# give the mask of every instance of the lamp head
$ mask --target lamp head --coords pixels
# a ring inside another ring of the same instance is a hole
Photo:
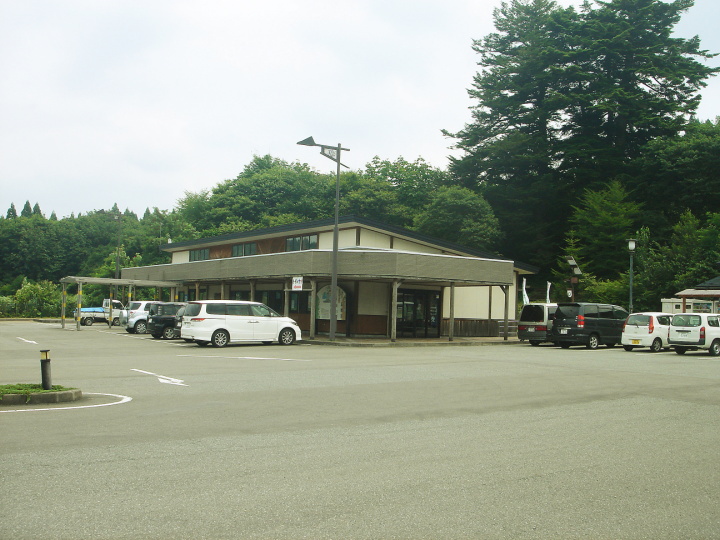
[[[317,146],[312,136],[298,142],[297,143],[298,145],[313,146]]]
[[[627,240],[628,244],[628,247],[629,251],[634,251],[636,247],[636,239],[629,239]]]

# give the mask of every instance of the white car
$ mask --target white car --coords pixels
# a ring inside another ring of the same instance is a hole
[[[215,347],[223,347],[230,343],[259,341],[267,344],[275,342],[285,345],[290,345],[301,339],[301,330],[294,320],[280,315],[266,305],[256,302],[224,300],[203,300],[189,302],[185,309],[181,330],[181,337],[187,341],[194,341],[201,346],[211,344]]]
[[[669,347],[668,338],[668,333],[671,319],[673,315],[669,313],[653,312],[640,312],[629,315],[624,324],[621,337],[621,344],[626,351],[630,351],[636,348],[645,347],[649,347],[651,352],[656,352]]]
[[[707,350],[711,356],[720,356],[720,320],[718,315],[703,313],[680,313],[673,316],[669,332],[669,343],[674,349],[676,353],[682,355],[688,351],[701,350]]]
[[[129,303],[128,308],[122,314],[120,319],[122,324],[124,324],[127,332],[132,333],[143,334],[147,332],[147,327],[148,313],[149,305],[154,301],[134,301]]]

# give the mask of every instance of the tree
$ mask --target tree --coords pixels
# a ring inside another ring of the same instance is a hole
[[[50,316],[58,316],[60,309],[60,293],[58,286],[49,281],[45,280],[37,282],[31,282],[25,278],[21,288],[15,293],[15,297],[16,308],[19,315],[27,317]]]
[[[627,260],[619,255],[626,253],[627,239],[633,235],[635,223],[641,206],[629,200],[627,192],[619,181],[611,181],[606,188],[598,191],[586,190],[579,206],[574,206],[574,212],[571,218],[572,230],[578,241],[580,255],[589,262],[587,270],[602,279],[614,279],[627,268]]]
[[[451,187],[440,187],[432,194],[425,208],[415,216],[413,228],[422,233],[469,247],[485,250],[492,250],[496,247],[501,234],[497,220],[489,204],[481,196],[466,188],[455,186]]]
[[[479,103],[472,110],[472,122],[453,136],[464,155],[451,161],[451,172],[460,184],[480,191],[493,206],[510,243],[509,254],[521,258],[524,253],[534,253],[531,263],[548,264],[568,228],[567,216],[585,189],[601,190],[612,178],[622,178],[630,187],[629,163],[652,138],[680,133],[696,109],[705,80],[719,70],[698,62],[715,56],[699,48],[699,40],[671,37],[681,14],[692,5],[692,0],[622,0],[596,1],[596,8],[586,1],[580,14],[572,8],[562,9],[549,0],[513,0],[495,11],[496,32],[473,44],[480,57],[481,71],[476,75],[469,95]],[[530,222],[534,234],[526,234]]]
[[[632,175],[634,179],[632,196],[637,201],[642,201],[644,206],[643,222],[651,227],[656,237],[668,233],[684,212],[688,210],[698,217],[716,211],[720,206],[720,178],[717,173],[720,168],[720,118],[713,122],[692,121],[683,133],[654,139],[644,147],[640,158],[635,161]]]
[[[21,217],[31,217],[32,215],[32,208],[30,204],[29,199],[25,204],[22,211],[21,212]]]
[[[18,217],[17,212],[14,203],[11,203],[11,204],[7,212],[6,217],[8,219],[12,219]]]
[[[587,2],[583,7],[581,31],[574,35],[568,51],[570,63],[574,68],[563,91],[568,102],[565,138],[561,141],[564,157],[563,169],[576,185],[581,182],[588,187],[595,188],[609,179],[627,173],[630,160],[638,156],[645,144],[657,137],[674,135],[682,131],[696,110],[700,100],[699,90],[706,85],[705,79],[719,71],[698,61],[716,56],[700,49],[699,38],[687,39],[672,37],[672,33],[682,14],[693,5],[693,0],[677,0],[670,2],[659,0],[598,0],[595,10]]]

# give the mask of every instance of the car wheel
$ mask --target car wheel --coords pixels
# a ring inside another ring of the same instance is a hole
[[[633,346],[627,345],[623,345],[624,350],[628,352],[632,351],[634,348]]]
[[[717,340],[713,341],[708,351],[708,353],[712,356],[716,356],[720,355],[720,340]]]
[[[152,337],[155,339],[160,339],[162,336],[162,334],[152,334]]]
[[[653,342],[650,347],[650,352],[655,353],[659,352],[662,348],[662,342],[660,338],[656,338]]]
[[[296,338],[295,333],[291,328],[284,328],[279,335],[279,343],[283,345],[292,345],[295,341]]]
[[[597,349],[599,345],[599,338],[597,334],[591,334],[588,339],[588,343],[587,343],[586,347],[593,350]]]
[[[680,355],[684,355],[686,352],[688,350],[682,347],[675,347],[675,350],[676,354]]]
[[[531,346],[539,346],[540,344],[540,342],[536,340],[531,340],[530,342]]]
[[[90,317],[86,317],[84,320],[84,325],[87,326],[92,326],[94,321],[94,319]]]
[[[559,344],[561,348],[566,349],[567,349],[572,345],[568,342],[560,342]]]
[[[147,325],[145,321],[138,321],[134,326],[134,332],[137,334],[145,334],[147,330]]]
[[[120,321],[117,317],[113,319],[112,326],[118,326],[120,325]]]
[[[213,347],[219,348],[224,347],[228,344],[229,340],[229,334],[224,330],[216,330],[213,334],[211,338],[211,342]]]
[[[168,326],[163,329],[162,334],[162,338],[167,340],[168,339],[172,339],[174,336],[174,327],[170,326]]]

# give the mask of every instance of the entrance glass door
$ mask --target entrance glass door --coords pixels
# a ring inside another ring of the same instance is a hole
[[[440,325],[440,291],[399,289],[398,293],[397,332],[398,337],[439,337]]]

